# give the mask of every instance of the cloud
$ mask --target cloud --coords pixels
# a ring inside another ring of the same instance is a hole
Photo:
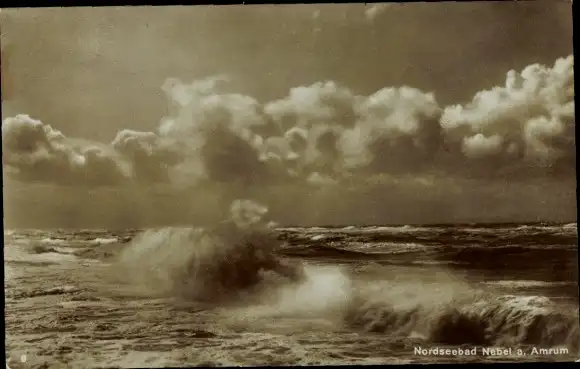
[[[291,89],[288,96],[282,99],[271,102],[265,105],[264,111],[279,128],[297,158],[296,162],[300,171],[307,179],[313,171],[320,171],[331,173],[340,171],[341,157],[337,146],[339,138],[346,129],[354,127],[358,119],[358,108],[361,97],[355,95],[348,89],[332,81],[327,81]]]
[[[99,185],[125,183],[164,183],[189,186],[202,182],[249,189],[260,185],[352,183],[354,176],[364,181],[376,176],[427,175],[437,172],[458,177],[484,176],[488,178],[503,178],[507,175],[523,178],[573,174],[575,161],[575,125],[573,56],[556,60],[552,67],[532,65],[519,72],[509,71],[505,85],[478,92],[468,104],[440,107],[433,93],[406,86],[384,88],[368,96],[361,96],[331,80],[292,88],[286,97],[262,104],[251,96],[221,91],[228,77],[216,76],[188,83],[170,77],[161,87],[168,99],[169,114],[161,120],[156,133],[121,130],[109,145],[68,138],[48,125],[24,115],[6,119],[2,127],[5,164],[10,167],[9,172],[22,179]]]
[[[130,175],[128,169],[117,154],[104,145],[66,138],[62,133],[45,124],[26,115],[18,115],[14,117],[5,119],[2,124],[3,163],[10,168],[12,173],[18,178],[28,181],[43,181],[67,184],[114,185],[126,180]]]
[[[180,171],[182,178],[186,178],[190,181],[205,180],[220,182],[238,182],[245,185],[268,181],[276,177],[278,168],[269,162],[272,156],[267,151],[264,138],[258,132],[268,125],[268,121],[264,115],[260,104],[253,98],[245,95],[220,93],[217,82],[224,80],[220,78],[210,78],[187,86],[175,79],[169,80],[163,85],[171,104],[175,108],[169,117],[164,118],[159,129],[160,136],[172,141],[182,150],[182,155],[185,159],[182,168],[191,167],[198,168],[193,172]]]
[[[110,145],[76,138],[70,138],[46,124],[27,115],[19,115],[5,119],[2,124],[3,163],[9,168],[9,173],[22,180],[37,182],[50,182],[68,185],[108,186],[130,183],[159,183],[168,181],[167,171],[169,166],[178,162],[179,156],[160,141],[155,133],[126,130],[121,131]]]
[[[365,99],[362,103],[360,109],[360,119],[355,127],[345,132],[341,139],[340,146],[344,156],[346,166],[354,169],[363,168],[374,173],[397,172],[410,172],[415,171],[429,164],[432,157],[441,144],[439,120],[442,111],[435,99],[433,94],[423,92],[417,89],[408,87],[399,88],[384,88]]]
[[[141,132],[130,130],[122,130],[117,135],[111,144],[112,147],[130,161],[132,168],[132,176],[135,181],[142,183],[161,183],[169,181],[169,167],[176,164],[180,161],[180,155],[171,149],[169,142],[165,142],[156,134],[152,132]]]
[[[274,119],[282,131],[286,131],[295,126],[309,128],[316,124],[328,124],[339,125],[347,127],[354,125],[356,118],[356,103],[357,97],[347,88],[343,87],[332,81],[319,82],[309,86],[304,86],[292,88],[287,97],[266,104],[264,111]]]
[[[401,172],[414,171],[429,164],[430,159],[441,143],[439,120],[442,110],[435,100],[434,95],[409,87],[385,88],[367,97],[356,95],[347,88],[330,81],[292,89],[287,97],[266,104],[264,110],[280,128],[292,152],[296,156],[299,169],[307,179],[314,173],[322,174],[338,179],[353,171],[374,174],[392,171]]]
[[[503,140],[500,135],[485,136],[481,133],[477,133],[476,135],[469,137],[465,138],[462,149],[464,154],[469,158],[479,158],[492,155],[500,151]]]
[[[575,125],[573,56],[557,60],[552,68],[536,64],[527,67],[519,73],[513,70],[508,72],[505,85],[478,92],[469,104],[449,106],[445,109],[441,121],[449,149],[457,155],[464,156],[459,165],[466,166],[471,165],[487,174],[491,170],[516,170],[515,166],[519,166],[520,172],[526,168],[533,171],[544,170],[551,172],[569,172],[574,169],[575,147],[574,137]]]

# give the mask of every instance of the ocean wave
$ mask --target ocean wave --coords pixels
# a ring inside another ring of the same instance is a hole
[[[60,254],[67,254],[74,255],[79,251],[77,250],[72,248],[66,247],[51,247],[53,248],[49,248],[53,251]]]
[[[444,272],[432,274],[425,281],[413,275],[383,277],[389,279],[380,279],[380,275],[352,275],[336,266],[307,265],[302,280],[292,284],[276,285],[265,295],[266,303],[246,306],[242,313],[227,313],[255,328],[261,319],[268,323],[275,319],[292,318],[295,324],[300,324],[300,317],[323,319],[337,328],[386,335],[394,339],[420,339],[428,343],[446,345],[518,346],[523,345],[550,346],[565,345],[572,352],[578,352],[580,348],[577,306],[571,307],[557,303],[544,296],[522,296],[502,295],[495,292],[476,289]]]
[[[547,247],[535,247],[513,246],[505,245],[507,246],[483,247],[472,246],[460,247],[445,247],[440,249],[435,257],[438,260],[452,260],[462,262],[476,266],[485,266],[489,267],[494,266],[508,265],[511,267],[527,267],[541,262],[542,264],[551,263],[554,265],[567,265],[576,261],[577,253],[577,248]]]
[[[18,299],[38,297],[44,296],[57,295],[72,294],[76,293],[80,291],[80,289],[74,286],[69,285],[54,287],[53,288],[41,289],[29,291],[22,291],[18,293],[9,296],[14,299]]]
[[[354,260],[364,259],[371,260],[375,257],[371,254],[360,251],[349,250],[344,248],[337,247],[327,244],[316,244],[312,245],[295,246],[280,248],[280,253],[286,256],[291,256],[296,257],[298,256],[306,258],[336,258]]]
[[[150,288],[164,280],[168,283],[172,292],[184,297],[204,300],[221,294],[251,305],[248,310],[255,314],[319,315],[336,318],[350,329],[406,337],[423,337],[430,342],[444,344],[518,345],[523,344],[550,345],[567,345],[577,351],[579,345],[577,309],[565,309],[545,297],[502,296],[492,292],[479,291],[450,277],[439,281],[440,274],[433,275],[426,281],[407,281],[413,276],[391,276],[385,281],[380,274],[361,274],[353,275],[343,272],[336,266],[324,271],[315,265],[292,267],[294,278],[287,279],[281,272],[282,283],[271,283],[275,279],[265,278],[264,270],[277,271],[282,263],[279,255],[357,260],[372,260],[378,255],[357,250],[348,250],[334,243],[305,237],[309,244],[290,244],[280,249],[280,242],[272,234],[241,230],[232,225],[209,230],[182,228],[169,228],[145,232],[126,248],[121,259],[142,272],[138,278]],[[481,258],[481,252],[491,254],[506,251],[521,259],[519,252],[526,248],[518,246],[474,251],[453,248],[445,250],[457,259]],[[384,251],[403,250],[415,253],[425,252],[425,245],[416,243],[382,245]],[[138,275],[125,265],[122,272],[128,275]],[[269,308],[258,308],[254,303],[267,301]],[[152,284],[151,277],[156,277],[156,282]],[[239,294],[245,290],[250,294]]]
[[[434,248],[420,243],[411,243],[413,242],[406,243],[384,242],[351,242],[353,243],[348,243],[348,247],[357,250],[363,251],[369,254],[392,254],[390,255],[410,253],[423,252],[428,250],[432,250]]]
[[[309,238],[313,241],[318,241],[323,240],[329,238],[329,236],[325,235],[319,234],[317,235],[312,236]]]
[[[40,241],[42,244],[51,245],[62,245],[66,243],[67,241],[64,239],[58,238],[54,238],[46,237],[48,238],[44,238]]]
[[[447,229],[438,229],[427,232],[382,232],[374,230],[364,230],[358,229],[350,231],[337,230],[321,232],[307,231],[296,231],[280,230],[279,235],[280,240],[296,245],[303,244],[313,244],[323,241],[328,242],[332,241],[339,242],[378,244],[382,243],[386,244],[390,243],[407,244],[418,243],[427,246],[477,246],[489,248],[509,247],[565,249],[577,248],[578,238],[576,233],[557,231],[516,231],[512,229],[502,231],[486,229],[481,230]]]
[[[305,227],[295,226],[293,227],[282,227],[278,230],[287,232],[306,233],[328,232],[330,232],[337,230],[339,230],[329,227],[321,227],[317,226],[311,227]]]
[[[456,345],[466,344],[503,346],[510,345],[565,345],[577,352],[580,348],[577,310],[572,309],[564,310],[545,297],[537,296],[516,296],[478,295],[448,298],[443,295],[433,298],[433,292],[428,292],[422,297],[413,296],[407,291],[398,295],[391,293],[379,293],[375,291],[373,295],[363,294],[354,300],[345,317],[346,322],[353,328],[360,328],[369,332],[396,335],[411,335],[420,336],[433,343]]]
[[[349,258],[353,260],[387,260],[391,258],[422,257],[421,259],[429,259],[433,262],[445,264],[453,263],[480,266],[508,265],[525,267],[539,262],[552,261],[554,265],[567,264],[576,259],[577,247],[561,245],[529,246],[494,244],[496,245],[465,245],[458,241],[459,245],[450,244],[437,244],[426,242],[414,242],[370,241],[332,236],[322,238],[284,237],[278,237],[287,243],[280,252],[288,256],[310,258]]]
[[[513,228],[509,228],[509,230],[516,231],[541,232],[553,232],[570,231],[574,231],[578,228],[575,223],[569,223],[562,225],[521,225],[517,227]]]
[[[11,247],[5,248],[5,258],[21,262],[74,259],[75,255],[102,260],[106,254],[117,258],[107,271],[116,281],[118,289],[151,295],[168,295],[179,300],[205,301],[220,307],[230,300],[256,314],[316,315],[334,321],[336,328],[402,337],[422,337],[429,342],[445,344],[518,345],[566,345],[571,349],[578,350],[578,309],[564,307],[545,297],[502,296],[494,292],[476,290],[451,278],[443,280],[433,270],[446,274],[449,268],[402,268],[406,273],[348,273],[337,267],[323,267],[300,262],[289,263],[285,257],[322,258],[371,262],[377,260],[394,263],[408,254],[407,263],[463,263],[498,265],[510,261],[526,263],[532,258],[548,263],[561,252],[571,261],[573,249],[560,250],[535,247],[541,242],[536,239],[532,246],[512,245],[504,241],[518,232],[532,232],[528,229],[485,235],[441,228],[429,234],[407,230],[367,231],[363,233],[341,229],[330,231],[324,228],[294,231],[283,230],[272,233],[266,229],[243,228],[231,221],[206,229],[184,228],[164,228],[145,231],[135,236],[128,245],[119,245],[112,241],[75,251],[71,256],[62,244],[41,243],[34,249],[36,254]],[[30,292],[29,297],[51,294],[75,293],[74,288]],[[87,235],[81,237],[86,240],[109,239],[119,241],[123,235]],[[416,281],[410,270],[429,270],[430,276],[424,281]],[[476,246],[465,246],[470,240],[485,241]],[[418,258],[427,254],[429,261]]]
[[[69,253],[64,253],[58,252],[55,248],[37,245],[33,247],[19,247],[14,245],[11,247],[5,248],[5,252],[4,259],[6,263],[24,264],[33,265],[44,265],[59,264],[69,262],[77,261],[77,257]]]
[[[568,286],[577,285],[577,282],[559,281],[555,282],[551,281],[525,280],[499,280],[497,281],[491,281],[485,282],[485,284],[495,286],[510,288],[530,288],[547,287]]]
[[[90,240],[90,243],[94,245],[98,245],[109,244],[119,243],[119,239],[116,237],[111,237],[107,238],[97,238]]]
[[[151,293],[168,293],[201,300],[210,300],[226,298],[251,289],[259,288],[262,283],[268,281],[271,276],[268,272],[274,273],[276,277],[291,278],[299,273],[299,269],[276,258],[274,249],[278,246],[278,242],[267,232],[241,230],[231,223],[225,223],[213,229],[179,228],[166,228],[147,231],[135,238],[121,253],[115,267],[122,271],[123,275],[129,277],[131,283],[135,282],[149,289]]]
[[[426,232],[430,232],[435,230],[428,227],[423,227],[407,225],[401,226],[379,226],[363,227],[360,232],[366,232],[389,233],[407,233]]]
[[[52,253],[56,254],[60,254],[71,255],[75,253],[75,249],[64,246],[50,246],[52,245],[47,243],[45,244],[38,244],[25,245],[19,249],[33,255],[48,254]]]

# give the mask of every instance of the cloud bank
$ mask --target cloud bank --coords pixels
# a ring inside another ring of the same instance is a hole
[[[520,72],[508,71],[505,85],[478,92],[469,103],[444,107],[439,105],[434,94],[406,86],[384,88],[368,96],[359,96],[348,88],[329,80],[291,89],[286,97],[262,104],[250,96],[221,91],[228,79],[221,75],[187,84],[173,78],[168,78],[162,88],[168,99],[169,115],[162,119],[156,132],[120,131],[110,143],[91,142],[67,137],[47,124],[23,114],[5,119],[2,124],[3,161],[6,173],[21,180],[76,185],[109,186],[132,183],[192,185],[199,182],[218,183],[243,187],[297,183],[335,183],[354,178],[439,173],[451,176],[500,178],[507,176],[526,178],[554,175],[572,176],[575,169],[573,55],[556,61],[553,66],[531,65]]]

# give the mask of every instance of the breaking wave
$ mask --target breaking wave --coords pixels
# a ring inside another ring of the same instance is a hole
[[[429,342],[441,344],[456,345],[466,344],[507,346],[512,345],[521,345],[566,346],[572,352],[578,352],[580,348],[580,336],[577,309],[567,308],[557,305],[547,297],[533,296],[507,296],[469,290],[458,293],[451,291],[430,291],[433,287],[416,287],[416,292],[410,294],[408,288],[398,288],[396,286],[379,291],[370,289],[354,298],[344,320],[352,327],[375,333],[419,337]]]
[[[323,319],[330,319],[339,327],[394,336],[419,338],[427,342],[442,344],[521,345],[566,345],[569,349],[578,351],[580,345],[578,310],[553,302],[548,297],[530,296],[506,296],[492,290],[481,290],[455,279],[443,269],[436,276],[430,275],[427,281],[414,280],[412,275],[401,276],[376,274],[371,278],[349,273],[337,266],[324,266],[313,264],[292,264],[283,258],[281,251],[287,254],[291,249],[282,249],[275,233],[261,221],[265,208],[246,209],[253,204],[245,204],[246,210],[213,228],[202,229],[188,228],[166,228],[147,231],[136,237],[123,251],[116,266],[127,280],[147,292],[212,303],[234,302],[258,319],[284,315],[294,316],[317,315]],[[350,259],[365,254],[317,244],[304,247],[299,251],[332,256],[346,256]],[[256,320],[246,319],[246,324],[254,324]]]
[[[502,287],[517,288],[535,288],[539,287],[560,286],[572,286],[578,284],[575,282],[565,281],[553,282],[547,281],[525,280],[500,280],[498,281],[494,281],[486,282],[486,284],[498,286]]]
[[[73,294],[78,292],[81,290],[75,286],[65,285],[65,286],[50,288],[39,290],[35,290],[14,294],[8,297],[17,299],[46,296],[57,295]]]
[[[299,275],[301,269],[276,257],[276,249],[280,244],[261,220],[267,209],[253,203],[240,200],[232,205],[230,219],[212,228],[166,228],[146,231],[137,237],[120,254],[119,263],[115,265],[129,276],[129,281],[145,287],[151,292],[165,294],[169,293],[200,300],[220,300],[261,288],[276,278],[293,278]]]
[[[92,240],[91,239],[91,244],[96,245],[111,244],[118,243],[119,241],[119,239],[115,237],[111,237],[109,238],[96,238]]]
[[[502,295],[492,290],[477,289],[465,283],[455,280],[444,272],[429,283],[407,275],[403,278],[390,276],[390,280],[371,280],[350,275],[338,266],[307,265],[305,269],[304,278],[300,283],[278,285],[266,295],[268,299],[267,306],[248,306],[240,320],[251,326],[257,325],[260,319],[279,321],[286,317],[293,318],[293,324],[301,324],[296,318],[308,317],[327,320],[333,323],[337,329],[346,329],[390,336],[394,338],[420,340],[425,343],[445,345],[472,345],[512,347],[531,345],[550,347],[565,346],[572,353],[580,352],[580,335],[577,308],[557,303],[546,297]]]
[[[41,240],[42,245],[43,244],[50,245],[62,245],[66,243],[66,240],[64,239],[56,238],[58,239],[52,238],[45,238]]]

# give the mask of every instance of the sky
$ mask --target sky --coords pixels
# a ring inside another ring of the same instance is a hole
[[[238,197],[253,197],[267,204],[276,220],[284,224],[395,224],[494,221],[570,221],[576,218],[572,30],[572,9],[570,2],[504,2],[208,6],[4,9],[0,15],[2,51],[2,127],[5,227],[98,227],[117,228],[196,223],[219,218],[223,205]]]

